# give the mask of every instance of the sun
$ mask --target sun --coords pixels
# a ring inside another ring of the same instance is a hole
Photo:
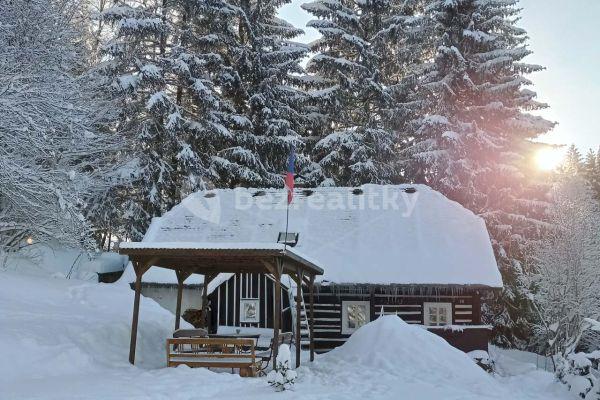
[[[563,152],[560,148],[556,148],[546,147],[548,148],[543,148],[538,151],[535,157],[535,162],[538,169],[544,171],[550,171],[555,169],[562,163],[564,156]]]

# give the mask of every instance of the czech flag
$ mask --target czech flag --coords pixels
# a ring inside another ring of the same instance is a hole
[[[285,186],[287,189],[287,199],[289,205],[293,199],[294,181],[294,177],[295,173],[294,169],[296,156],[294,147],[292,147],[290,154],[288,158],[287,171],[285,177]]]

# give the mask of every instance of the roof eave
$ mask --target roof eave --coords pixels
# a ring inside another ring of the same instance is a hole
[[[503,286],[494,286],[486,284],[462,284],[454,283],[450,284],[446,283],[369,283],[347,282],[342,283],[323,281],[319,281],[314,284],[322,286],[353,287],[365,286],[378,287],[387,287],[394,288],[392,287],[415,288],[428,288],[451,289],[461,289],[484,290],[499,290],[503,289]]]

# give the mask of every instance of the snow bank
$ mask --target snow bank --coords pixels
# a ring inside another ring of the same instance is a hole
[[[442,376],[446,378],[455,377],[457,381],[477,383],[490,381],[489,377],[481,368],[477,366],[467,354],[449,345],[444,339],[419,327],[407,324],[395,315],[381,317],[362,327],[351,336],[345,344],[322,356],[319,361],[331,364],[344,364],[357,365],[362,368],[383,370],[401,376]]]
[[[103,284],[80,281],[21,275],[14,272],[0,272],[0,399],[21,400],[39,399],[52,400],[142,399],[147,400],[219,399],[226,400],[263,400],[277,396],[264,378],[249,379],[226,373],[215,373],[205,369],[165,368],[164,339],[170,335],[174,324],[173,316],[153,301],[142,297],[136,362],[136,366],[128,365],[128,355],[133,292],[125,285]],[[287,400],[361,399],[400,399],[437,400],[441,399],[486,400],[524,399],[533,400],[563,400],[569,395],[562,387],[553,383],[551,374],[539,371],[534,375],[495,379],[479,370],[464,353],[459,352],[431,333],[405,324],[396,316],[387,316],[363,327],[340,349],[318,357],[315,363],[304,363],[293,391],[285,391]]]
[[[11,272],[2,272],[0,276],[0,351],[3,359],[12,361],[0,364],[0,388],[3,380],[10,381],[24,376],[33,377],[43,377],[92,371],[100,367],[119,368],[128,367],[128,355],[133,297],[133,291],[117,286],[80,281],[21,275]],[[142,297],[137,356],[136,360],[141,367],[156,368],[164,366],[164,341],[172,332],[175,317],[153,301]]]

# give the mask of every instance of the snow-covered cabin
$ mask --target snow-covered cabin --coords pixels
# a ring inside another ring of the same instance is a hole
[[[296,189],[289,211],[288,230],[298,240],[288,244],[323,269],[325,274],[317,277],[314,311],[314,343],[317,351],[326,351],[340,345],[359,327],[383,314],[395,314],[410,324],[418,324],[445,338],[452,344],[465,351],[487,349],[490,327],[481,324],[481,297],[484,291],[503,287],[484,220],[425,185],[365,185],[357,188],[329,187],[310,189]],[[238,243],[276,244],[286,230],[287,203],[285,190],[237,188],[195,192],[162,217],[154,219],[143,241],[164,243],[193,242],[234,246]],[[208,286],[213,329],[230,326],[272,328],[273,312],[273,286],[269,277],[256,274],[222,274]],[[154,298],[173,311],[177,280],[173,271],[155,268],[145,273],[143,294]],[[286,290],[294,283],[284,278],[283,326],[292,329],[295,316],[289,305],[296,301]],[[184,295],[184,308],[200,308],[200,291],[196,296]],[[202,276],[193,275],[186,282],[190,291],[202,286]],[[305,328],[308,314],[305,310],[300,317]],[[253,310],[253,316],[244,315],[244,309]],[[303,329],[302,334],[306,336],[309,329]]]

